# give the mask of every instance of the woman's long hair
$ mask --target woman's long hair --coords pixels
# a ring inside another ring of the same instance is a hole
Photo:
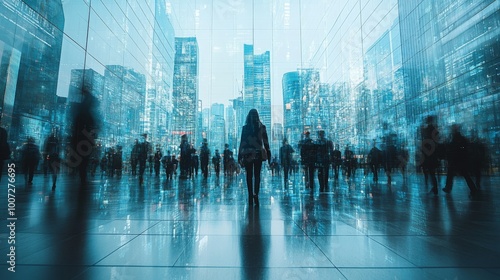
[[[255,131],[261,124],[261,123],[258,112],[256,109],[251,109],[248,114],[246,118],[245,125],[249,126],[250,127]]]

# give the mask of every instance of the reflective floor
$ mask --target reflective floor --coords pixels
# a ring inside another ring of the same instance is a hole
[[[232,178],[216,178],[213,174],[205,181],[199,174],[195,179],[167,181],[164,177],[146,176],[143,187],[139,186],[138,179],[128,176],[108,179],[97,176],[85,187],[80,186],[76,178],[61,175],[57,189],[52,193],[50,178],[37,175],[32,186],[25,186],[21,174],[16,178],[15,229],[10,232],[8,219],[7,176],[3,176],[0,198],[2,217],[0,252],[0,279],[309,279],[500,279],[500,177],[486,177],[479,197],[470,199],[464,179],[456,178],[452,194],[429,195],[421,174],[412,174],[405,180],[397,174],[389,186],[385,176],[376,184],[361,174],[352,179],[330,180],[328,192],[304,191],[302,174],[297,174],[284,186],[282,178],[263,172],[264,179],[260,195],[260,207],[248,206],[243,174]],[[15,274],[7,270],[11,244],[7,242],[13,233],[15,240]],[[440,177],[441,188],[446,178]]]

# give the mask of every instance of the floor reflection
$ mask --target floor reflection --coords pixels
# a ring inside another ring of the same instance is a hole
[[[241,279],[267,279],[266,271],[268,255],[270,249],[269,246],[270,244],[264,240],[261,223],[267,221],[262,221],[260,215],[260,207],[249,206],[247,210],[245,219],[242,223],[242,228],[240,236],[240,255],[242,267],[242,272]]]
[[[473,199],[469,198],[466,184],[458,180],[452,194],[429,195],[421,175],[410,175],[406,180],[396,174],[389,185],[382,175],[377,183],[365,177],[331,179],[325,192],[304,190],[302,174],[294,174],[286,184],[280,176],[273,177],[264,172],[259,207],[248,206],[243,174],[231,177],[200,176],[184,180],[147,176],[141,186],[137,177],[125,175],[120,178],[92,177],[88,185],[81,188],[76,179],[62,174],[55,192],[51,192],[50,180],[36,175],[33,186],[19,189],[16,199],[18,222],[17,233],[18,272],[15,279],[51,278],[55,275],[65,279],[114,279],[118,276],[141,279],[145,276],[160,279],[308,279],[363,279],[406,278],[429,279],[457,278],[460,274],[479,275],[481,279],[499,279],[500,265],[496,262],[500,257],[500,217],[497,210],[500,200],[500,177],[485,178],[481,196]],[[12,279],[4,275],[7,265],[1,264],[0,279]],[[0,249],[5,253],[9,244],[2,242]],[[1,193],[0,200],[7,201],[6,193]]]

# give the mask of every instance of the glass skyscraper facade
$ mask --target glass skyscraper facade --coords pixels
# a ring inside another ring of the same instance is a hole
[[[38,139],[51,131],[53,126],[60,125],[54,123],[56,116],[57,87],[63,37],[63,32],[65,25],[65,18],[61,1],[42,0],[34,1],[23,1],[7,0],[0,3],[0,22],[2,29],[0,36],[0,53],[1,57],[0,76],[0,108],[2,116],[2,125],[7,128],[8,133],[17,136],[10,141],[18,142],[25,140],[26,136],[33,136]]]
[[[271,103],[270,58],[270,52],[268,51],[261,54],[254,54],[254,45],[244,45],[244,89],[243,100],[246,114],[253,108],[257,109],[262,123],[270,130],[271,128]],[[240,122],[240,126],[244,124]]]
[[[114,2],[104,1],[67,1],[39,0],[29,1],[7,0],[0,3],[0,11],[3,31],[0,38],[2,60],[1,89],[2,125],[7,128],[10,142],[17,146],[28,136],[33,136],[39,144],[55,127],[65,138],[72,117],[63,110],[71,110],[71,103],[81,102],[84,87],[100,101],[103,129],[99,134],[100,141],[106,145],[129,145],[144,132],[149,133],[152,140],[162,142],[167,141],[169,112],[172,108],[171,100],[174,54],[174,31],[168,16],[166,0]],[[66,96],[67,105],[57,104]]]
[[[201,142],[196,139],[198,133],[198,129],[202,129],[197,126],[198,98],[199,91],[198,84],[198,45],[195,37],[189,37],[187,38],[175,38],[175,61],[173,87],[173,109],[172,138],[174,142],[177,140],[180,144],[180,136],[186,134],[190,142]]]

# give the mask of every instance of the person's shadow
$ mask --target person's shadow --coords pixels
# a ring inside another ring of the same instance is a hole
[[[259,212],[259,207],[249,207],[247,213],[246,221],[244,222],[240,236],[240,254],[242,270],[241,271],[241,279],[267,279],[267,261],[269,248],[267,248],[269,244],[265,245],[268,242],[264,240],[262,233],[261,222]]]

